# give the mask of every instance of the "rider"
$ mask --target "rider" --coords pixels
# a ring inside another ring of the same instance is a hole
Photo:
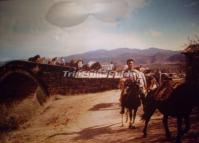
[[[124,88],[125,85],[124,84],[126,79],[131,79],[129,80],[137,81],[139,84],[139,86],[141,90],[140,97],[143,105],[145,100],[146,90],[147,85],[146,83],[146,79],[143,73],[144,72],[138,71],[140,70],[135,69],[134,64],[135,66],[135,61],[132,59],[128,59],[127,62],[127,66],[128,66],[126,70],[125,70],[123,74],[123,78],[120,81],[120,88],[122,89],[120,99],[121,106],[121,110],[120,113],[123,114],[124,112],[124,100],[126,92]]]

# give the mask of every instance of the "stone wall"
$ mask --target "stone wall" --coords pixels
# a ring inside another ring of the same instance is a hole
[[[75,94],[86,93],[99,92],[107,90],[117,89],[118,85],[119,79],[111,78],[80,78],[68,77],[64,77],[64,71],[68,71],[72,72],[76,70],[70,67],[66,67],[51,65],[38,64],[26,61],[13,61],[6,64],[0,68],[0,102],[10,101],[18,99],[28,96],[33,94],[35,90],[38,85],[45,91],[46,95],[62,94],[63,95]]]

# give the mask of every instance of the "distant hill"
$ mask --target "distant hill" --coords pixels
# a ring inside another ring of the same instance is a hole
[[[183,62],[184,60],[184,55],[182,55],[180,51],[176,51],[161,49],[157,48],[139,49],[121,48],[117,48],[119,49],[108,50],[104,50],[104,49],[92,51],[80,54],[72,55],[65,57],[66,61],[69,61],[73,59],[83,59],[84,62],[87,62],[91,60],[98,61],[101,63],[109,63],[112,61],[117,64],[125,64],[127,59],[130,58],[131,58],[135,59],[136,63],[140,64],[144,64],[171,63],[176,63]]]

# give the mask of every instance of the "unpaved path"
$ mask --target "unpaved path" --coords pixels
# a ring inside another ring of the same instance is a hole
[[[120,108],[118,103],[119,95],[119,90],[113,90],[99,93],[76,95],[78,96],[57,96],[55,100],[50,103],[40,110],[38,111],[37,115],[32,118],[26,123],[17,130],[9,133],[4,140],[5,143],[139,143],[168,142],[165,138],[160,114],[156,114],[152,119],[149,126],[148,138],[142,138],[142,130],[144,125],[140,118],[141,113],[142,115],[142,108],[139,109],[135,124],[136,129],[128,129],[127,124],[121,127],[121,116],[119,113]],[[194,117],[192,120],[194,124],[189,134],[184,137],[184,142],[197,142],[199,134],[198,127],[199,129],[198,118]],[[175,133],[175,121],[173,118],[171,122],[170,120],[170,125],[172,133]]]

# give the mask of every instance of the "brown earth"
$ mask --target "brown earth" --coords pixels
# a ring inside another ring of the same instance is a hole
[[[134,129],[128,129],[128,124],[126,123],[122,128],[121,123],[121,116],[119,113],[120,109],[119,104],[119,98],[120,90],[111,90],[113,91],[100,92],[102,93],[85,94],[74,96],[61,96],[57,95],[55,99],[48,102],[44,107],[40,107],[37,112],[31,119],[22,125],[17,130],[10,132],[4,136],[0,142],[5,143],[147,143],[162,142],[160,143],[175,142],[173,141],[168,141],[165,139],[163,126],[161,121],[162,115],[157,112],[153,117],[150,123],[148,131],[148,137],[143,139],[142,135],[142,131],[144,124],[140,119],[142,112],[142,108],[139,109],[135,124],[136,128]],[[199,118],[197,114],[193,114],[191,119],[192,125],[191,130],[183,138],[183,143],[194,143],[199,142],[199,124],[198,122]],[[176,120],[170,117],[169,122],[170,128],[174,136],[176,132]]]

